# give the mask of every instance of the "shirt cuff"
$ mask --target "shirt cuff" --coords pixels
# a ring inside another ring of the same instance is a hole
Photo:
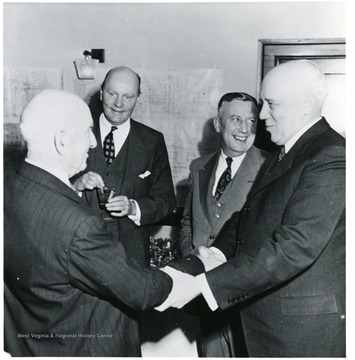
[[[132,220],[137,226],[140,226],[141,215],[141,211],[138,204],[134,199],[130,199],[129,201],[133,201],[135,204],[136,210],[136,214],[134,215],[129,215],[128,218]]]
[[[210,288],[206,278],[205,273],[196,276],[196,279],[202,294],[211,310],[214,311],[218,308],[218,305],[216,300]]]
[[[224,262],[228,261],[227,260],[223,252],[219,249],[215,247],[212,246],[208,248],[210,249],[210,250],[216,254],[220,255]]]

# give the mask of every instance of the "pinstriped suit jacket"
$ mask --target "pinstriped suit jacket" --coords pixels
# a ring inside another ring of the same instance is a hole
[[[4,250],[5,280],[5,350],[15,356],[140,356],[138,329],[133,329],[137,335],[130,333],[129,325],[137,323],[128,320],[130,315],[128,308],[141,309],[151,308],[163,302],[171,290],[171,279],[165,274],[159,271],[138,268],[131,264],[121,243],[114,240],[107,232],[106,225],[70,188],[50,174],[30,164],[24,163],[18,173],[5,182],[5,245]]]

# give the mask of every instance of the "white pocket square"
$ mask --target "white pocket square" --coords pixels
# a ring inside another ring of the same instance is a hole
[[[143,179],[146,177],[147,177],[152,173],[150,172],[147,170],[147,172],[146,170],[144,174],[140,174],[139,177]]]

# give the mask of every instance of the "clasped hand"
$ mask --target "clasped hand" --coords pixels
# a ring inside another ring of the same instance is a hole
[[[128,215],[136,215],[136,209],[134,201],[130,200],[124,195],[119,195],[110,198],[106,205],[107,210],[110,211],[112,216],[122,217]],[[105,184],[101,176],[95,172],[89,171],[82,176],[74,182],[74,186],[77,191],[92,190],[96,188],[104,188]]]
[[[173,285],[170,293],[165,301],[159,306],[154,308],[158,311],[165,311],[167,308],[172,307],[180,309],[181,308],[201,293],[196,278],[193,276],[182,272],[168,266],[159,269],[166,273],[171,277],[173,281]]]
[[[192,252],[195,255],[201,260],[204,266],[205,270],[205,272],[209,271],[221,265],[226,262],[226,258],[225,257],[220,251],[213,247],[209,248],[207,248],[203,246],[199,246],[197,249]]]
[[[200,286],[198,280],[193,276],[179,271],[173,268],[167,266],[160,269],[169,275],[173,281],[173,287],[167,299],[159,306],[154,309],[159,311],[163,311],[170,307],[181,308],[197,296],[201,294]],[[224,255],[214,248],[207,248],[203,246],[199,246],[193,253],[203,262],[206,271],[211,270],[227,261],[224,256]]]

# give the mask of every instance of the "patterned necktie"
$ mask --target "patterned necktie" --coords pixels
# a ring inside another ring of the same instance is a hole
[[[278,162],[280,162],[282,160],[286,153],[285,152],[285,147],[286,146],[282,145],[279,150],[278,157]]]
[[[231,157],[227,157],[226,160],[227,164],[227,168],[225,170],[222,174],[218,182],[218,183],[215,195],[215,196],[218,201],[222,194],[225,190],[228,184],[231,180],[232,176],[231,175],[231,164],[233,160]]]
[[[281,147],[280,145],[278,152],[275,157],[272,163],[268,172],[268,175],[273,171],[276,166],[283,158],[286,154],[284,145],[282,145]]]
[[[104,155],[106,159],[107,166],[110,166],[113,161],[115,157],[115,150],[113,136],[113,132],[118,128],[112,125],[111,130],[105,138],[103,143],[103,147]]]

